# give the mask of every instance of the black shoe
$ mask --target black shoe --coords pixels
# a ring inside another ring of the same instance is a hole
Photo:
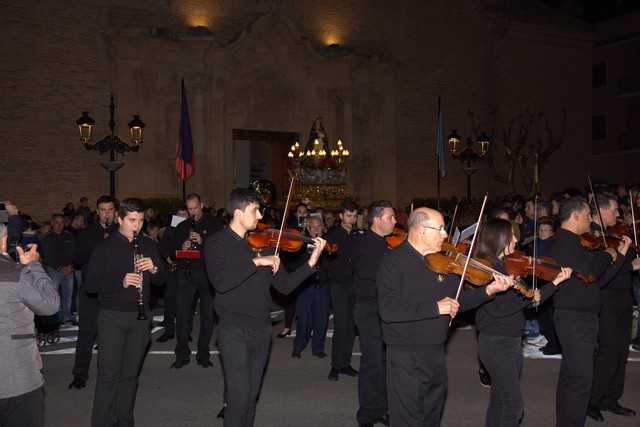
[[[166,342],[175,338],[175,334],[164,334],[162,335],[156,339],[156,342],[163,343],[161,342]]]
[[[616,415],[623,416],[627,416],[631,417],[636,415],[636,412],[633,410],[622,406],[616,403],[617,404],[613,407],[602,407],[598,408],[602,411],[605,411],[610,412]]]
[[[559,355],[563,353],[559,350],[551,349],[546,348],[542,353],[545,355]]]
[[[76,377],[74,377],[74,380],[69,384],[68,389],[73,389],[78,390],[83,388],[86,387],[86,381]]]
[[[189,364],[191,362],[188,360],[176,360],[170,367],[170,369],[180,369],[184,366]]]
[[[197,365],[201,366],[204,368],[206,368],[213,367],[213,363],[209,360],[197,360]]]
[[[328,378],[331,381],[338,381],[339,379],[339,370],[336,368],[331,368]]]
[[[603,422],[605,420],[604,419],[598,406],[594,405],[589,405],[587,412],[587,416],[592,419],[599,422]]]
[[[279,333],[275,336],[278,338],[284,338],[291,335],[291,329],[289,329],[289,331],[283,334],[284,333]]]
[[[339,369],[339,373],[342,374],[352,377],[357,377],[358,375],[358,371],[357,371],[349,365],[347,368],[343,368]]]
[[[291,353],[292,358],[298,358],[298,360],[301,356],[301,353],[294,350],[293,352],[292,350],[292,355]]]
[[[491,377],[487,370],[480,369],[479,372],[479,379],[482,386],[487,387],[491,387]]]
[[[359,427],[374,427],[374,424],[372,423],[359,423]]]
[[[220,419],[224,419],[226,405],[225,407],[224,405],[217,415],[217,418]]]
[[[377,419],[376,424],[381,424],[387,427],[391,426],[390,425],[389,418],[388,414],[386,414],[378,420]]]
[[[327,354],[323,352],[319,352],[321,353],[313,353],[312,355],[321,359],[327,357]]]

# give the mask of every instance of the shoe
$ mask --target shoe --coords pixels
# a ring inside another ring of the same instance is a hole
[[[559,355],[563,353],[559,350],[557,350],[545,348],[546,349],[541,352],[545,355]]]
[[[622,406],[616,403],[617,404],[613,407],[602,407],[598,408],[602,411],[605,411],[610,412],[616,415],[623,416],[627,416],[631,417],[636,415],[636,412],[633,410]]]
[[[170,369],[180,369],[184,366],[189,364],[191,362],[188,360],[176,360],[170,367]]]
[[[538,347],[542,347],[546,346],[548,342],[544,335],[538,335],[537,337],[529,339],[526,339],[525,342],[530,345],[533,345]]]
[[[74,380],[69,384],[68,389],[77,390],[81,389],[85,387],[86,387],[86,381],[76,377],[74,377]]]
[[[603,422],[605,420],[604,419],[598,406],[594,405],[589,405],[587,412],[587,416],[592,419],[599,422]]]
[[[156,339],[156,342],[162,343],[175,338],[175,334],[164,334],[162,335]]]
[[[331,368],[328,378],[331,381],[338,381],[339,379],[339,370],[336,368]]]
[[[374,427],[374,424],[372,423],[359,423],[359,427]]]
[[[292,350],[292,355],[291,353],[292,358],[298,358],[298,360],[301,356],[301,353],[294,350],[293,352]]]
[[[640,352],[640,344],[635,344],[631,346],[631,348],[632,350]]]
[[[217,418],[220,419],[224,419],[226,405],[225,407],[224,405],[217,415]]]
[[[66,322],[61,322],[59,326],[59,329],[62,330],[68,329],[73,327],[74,325],[70,322],[72,321],[64,321]]]
[[[640,345],[640,336],[636,336],[633,340],[631,340],[630,344],[635,345]]]
[[[327,358],[327,354],[323,352],[319,352],[321,353],[313,353],[312,355],[321,359],[325,358],[326,356]]]
[[[213,367],[213,363],[209,360],[197,360],[197,365],[201,366],[204,368],[206,368]]]
[[[357,371],[349,365],[347,368],[341,368],[339,369],[339,373],[342,374],[352,377],[357,377],[358,375],[358,371]]]
[[[491,377],[488,371],[480,369],[478,372],[479,374],[479,379],[482,386],[487,387],[491,387]]]
[[[291,329],[288,329],[289,330],[285,333],[282,332],[276,335],[277,338],[284,338],[291,335]],[[286,329],[288,328],[284,328]],[[284,332],[284,329],[283,330]]]
[[[386,414],[378,420],[377,419],[376,424],[381,424],[384,426],[389,427],[390,425],[389,419],[389,415],[387,414]]]

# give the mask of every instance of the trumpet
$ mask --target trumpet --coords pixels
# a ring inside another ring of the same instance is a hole
[[[143,281],[138,288],[138,313],[137,320],[144,320],[148,319],[145,308],[143,296]],[[139,275],[142,279],[142,273],[138,267],[137,262],[142,256],[139,252],[138,238],[138,234],[134,232],[133,236],[134,252],[133,262],[134,264],[134,273]]]

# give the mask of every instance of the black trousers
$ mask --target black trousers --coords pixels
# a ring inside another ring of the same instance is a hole
[[[124,312],[100,309],[98,320],[98,375],[95,392],[92,416],[92,427],[134,426],[134,408],[138,383],[138,376],[146,350],[150,342],[151,319],[137,320],[137,312]]]
[[[178,276],[178,272],[168,272],[167,274],[166,287],[164,295],[165,299],[164,316],[164,334],[169,335],[175,334],[176,328],[175,324],[177,308],[178,288],[178,284],[179,280]]]
[[[387,348],[387,386],[390,424],[395,427],[431,427],[439,425],[447,388],[447,372],[444,346],[435,346],[432,352],[416,352],[400,350],[392,348]]]
[[[604,407],[615,407],[622,396],[624,389],[625,373],[629,349],[633,317],[633,299],[629,290],[605,289],[601,292],[603,304],[598,323],[598,344],[594,366],[594,376],[590,403]]]
[[[44,394],[42,386],[34,390],[21,395],[3,399],[0,399],[0,426],[5,427],[44,427]]]
[[[485,421],[485,426],[498,427],[518,426],[524,410],[524,403],[520,385],[520,373],[522,362],[522,342],[521,337],[510,337],[491,335],[480,332],[478,339],[478,352],[483,363],[492,378],[490,400]]]
[[[79,314],[78,335],[76,345],[75,360],[72,372],[73,376],[87,382],[89,376],[88,374],[91,363],[93,349],[97,333],[98,303],[97,294],[88,294],[85,290],[83,285],[79,289]]]
[[[596,347],[598,331],[598,316],[594,314],[587,314],[577,311],[560,309],[556,308],[554,315],[554,321],[556,330],[563,352],[556,393],[556,426],[561,427],[583,427],[590,398],[593,379],[593,357]]]
[[[557,352],[561,351],[560,345],[555,328],[553,317],[554,313],[553,299],[549,298],[538,307],[538,313],[537,317],[540,327],[540,331],[548,341],[546,346],[547,350]],[[550,283],[543,286],[554,286]]]
[[[332,308],[334,316],[334,328],[332,341],[331,366],[339,369],[346,368],[350,365],[355,337],[354,310],[355,303],[353,285],[352,283],[332,283],[331,288],[331,296]]]
[[[263,376],[270,349],[272,331],[271,327],[259,328],[240,328],[218,327],[218,342],[223,368],[225,384],[225,397],[227,405],[224,416],[224,427],[248,427],[253,426],[258,395],[260,391]]]
[[[357,412],[357,423],[374,423],[387,414],[388,410],[387,397],[386,370],[386,348],[383,341],[381,326],[377,303],[371,302],[360,302],[355,304],[355,323],[359,331],[361,350],[361,355],[358,378],[358,388],[359,408]]]
[[[196,360],[201,361],[206,361],[210,360],[210,342],[212,337],[214,325],[213,289],[209,283],[205,270],[201,269],[191,270],[188,276],[184,269],[180,269],[179,274],[176,322],[177,339],[175,351],[177,360],[186,361],[190,359],[191,352],[188,341],[190,329],[189,324],[194,299],[196,292],[200,299],[200,328],[197,346]]]

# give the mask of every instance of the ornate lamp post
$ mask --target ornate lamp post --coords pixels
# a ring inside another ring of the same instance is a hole
[[[460,142],[461,138],[457,133],[455,129],[448,137],[449,149],[454,159],[458,159],[467,164],[462,168],[467,177],[467,202],[469,202],[471,198],[471,175],[479,169],[471,164],[473,161],[474,165],[476,161],[484,159],[485,156],[489,149],[490,139],[483,131],[477,140],[480,150],[479,154],[473,147],[471,138],[466,138],[467,146],[460,152]]]
[[[98,151],[102,154],[108,152],[110,153],[110,158],[108,162],[101,162],[101,166],[110,172],[110,197],[115,198],[115,172],[122,167],[125,163],[115,161],[115,151],[123,155],[126,152],[137,152],[143,140],[143,131],[145,124],[140,120],[139,115],[134,115],[133,120],[128,123],[131,135],[132,146],[114,134],[115,126],[114,112],[115,112],[114,96],[111,93],[110,102],[110,119],[109,123],[110,133],[99,141],[93,144],[89,143],[91,139],[92,128],[95,122],[85,110],[82,115],[76,122],[79,128],[80,138],[83,142],[86,149]]]

